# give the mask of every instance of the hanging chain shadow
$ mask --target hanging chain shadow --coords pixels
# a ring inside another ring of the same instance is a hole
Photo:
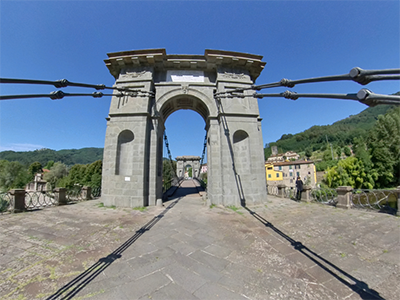
[[[55,293],[47,298],[45,300],[51,300],[60,299],[64,300],[71,299],[80,291],[85,287],[116,260],[122,257],[122,253],[132,245],[136,241],[147,231],[148,231],[171,209],[182,199],[180,197],[164,209],[160,214],[156,216],[146,224],[138,230],[137,230],[135,234],[114,251],[105,257],[101,258],[94,264],[81,274],[61,288]]]
[[[226,136],[229,149],[232,160],[232,167],[237,187],[240,200],[242,206],[246,206],[245,199],[245,198],[241,181],[240,176],[237,172],[236,168],[235,161],[234,153],[229,129],[224,110],[222,104],[221,100],[217,97],[215,97],[216,105],[217,105],[218,113],[224,129],[225,136]]]
[[[302,254],[308,258],[324,270],[355,292],[359,294],[362,299],[375,300],[384,300],[384,298],[380,296],[378,292],[374,290],[369,288],[367,283],[359,280],[322,257],[317,254],[304,245],[300,242],[293,239],[277,228],[273,224],[269,222],[261,216],[247,207],[243,206],[252,216],[260,222],[266,227],[271,229],[285,239],[290,242],[291,246]],[[328,268],[328,266],[332,268],[354,282],[354,284],[352,284],[347,281]]]

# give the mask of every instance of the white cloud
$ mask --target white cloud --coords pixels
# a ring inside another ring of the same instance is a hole
[[[8,150],[15,151],[31,151],[40,149],[45,148],[45,147],[41,145],[29,144],[20,144],[15,143],[11,144],[5,145],[0,145],[0,151],[10,151]]]

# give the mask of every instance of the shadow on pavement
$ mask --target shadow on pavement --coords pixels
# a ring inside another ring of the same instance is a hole
[[[179,198],[173,202],[164,209],[160,214],[156,216],[145,225],[138,230],[137,230],[135,234],[125,242],[118,248],[111,253],[106,257],[101,258],[94,264],[81,274],[61,288],[55,293],[47,298],[45,300],[66,299],[71,299],[101,273],[116,260],[122,257],[122,253],[128,248],[146,232],[150,230],[166,213],[178,203],[180,199]]]
[[[168,202],[177,198],[182,198],[186,196],[193,195],[199,195],[198,189],[195,187],[186,187],[180,186],[173,195],[167,198],[163,203]]]
[[[343,270],[339,268],[335,265],[320,256],[305,246],[300,242],[296,241],[287,235],[277,228],[271,223],[255,212],[244,206],[245,209],[255,218],[262,223],[266,227],[271,229],[282,237],[289,241],[291,245],[294,249],[298,251],[304,255],[342,283],[347,286],[355,292],[359,294],[362,299],[375,300],[384,300],[376,290],[370,289],[366,283],[357,279]],[[356,284],[351,284],[341,277],[329,269],[327,266],[329,266],[354,282]]]

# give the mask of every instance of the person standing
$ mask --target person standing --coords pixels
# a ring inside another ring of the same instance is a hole
[[[298,176],[296,182],[295,181],[296,185],[297,192],[296,195],[296,200],[299,201],[301,200],[301,196],[303,189],[303,183],[300,177],[301,176]]]

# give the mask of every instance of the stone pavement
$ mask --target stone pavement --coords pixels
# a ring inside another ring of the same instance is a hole
[[[150,207],[145,210],[102,207],[101,199],[18,214],[0,214],[0,299],[215,299],[398,299],[400,292],[400,217],[358,210],[344,210],[318,204],[309,204],[268,196],[263,206],[244,208],[207,207],[191,181],[185,181],[173,199],[164,203],[164,207]]]

